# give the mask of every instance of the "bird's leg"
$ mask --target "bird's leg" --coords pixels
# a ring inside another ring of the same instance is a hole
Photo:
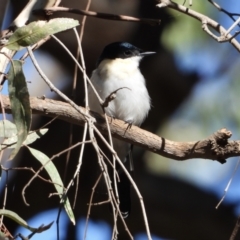
[[[124,134],[129,130],[130,130],[133,124],[132,120],[127,120],[126,119],[125,124],[127,124],[127,127],[124,133]]]
[[[112,124],[112,121],[116,119],[113,115],[109,115],[111,116],[107,115],[109,116],[111,120],[110,119],[110,124]]]

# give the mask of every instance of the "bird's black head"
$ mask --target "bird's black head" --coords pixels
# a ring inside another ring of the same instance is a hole
[[[113,59],[120,58],[124,59],[136,56],[142,56],[143,51],[129,43],[125,42],[115,42],[106,46],[101,54],[99,59],[97,63],[98,66],[102,60],[107,59]]]

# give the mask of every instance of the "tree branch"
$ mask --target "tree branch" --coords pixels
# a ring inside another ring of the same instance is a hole
[[[34,10],[38,12],[38,11],[42,12],[43,11],[48,15],[50,15],[54,13],[55,12],[65,12],[72,13],[80,15],[82,15],[90,17],[94,17],[104,19],[119,21],[141,22],[146,23],[152,25],[159,25],[161,21],[160,19],[153,19],[141,18],[137,18],[129,16],[121,15],[117,15],[106,13],[104,13],[89,11],[78,9],[69,8],[63,7],[48,7],[50,8],[46,8],[43,10]]]
[[[216,160],[221,163],[225,163],[227,158],[231,157],[240,156],[240,140],[234,141],[228,139],[232,136],[232,133],[226,129],[219,130],[205,139],[191,142],[175,142],[156,135],[134,126],[127,130],[126,122],[108,117],[109,123],[113,137],[117,138],[136,145],[155,153],[168,158],[181,161],[196,158]],[[38,114],[50,117],[57,117],[65,121],[78,125],[84,125],[86,119],[78,111],[66,103],[49,99],[42,99],[31,96],[30,101],[33,114]],[[91,111],[91,114],[96,120],[95,124],[102,133],[107,134],[107,126],[104,117],[97,113]],[[2,96],[3,107],[7,113],[11,113],[11,108],[8,96]]]
[[[203,14],[197,12],[182,5],[176,3],[170,0],[158,0],[159,4],[157,4],[157,7],[164,8],[162,7],[167,7],[175,10],[185,14],[196,19],[202,23],[202,29],[209,34],[212,38],[221,43],[224,42],[229,42],[233,45],[236,50],[240,52],[240,44],[234,37],[239,34],[237,33],[233,35],[229,34],[227,30],[217,22]],[[218,36],[213,33],[209,30],[208,25],[220,34],[220,36]]]

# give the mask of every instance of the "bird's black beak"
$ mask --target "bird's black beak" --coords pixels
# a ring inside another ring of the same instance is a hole
[[[140,56],[144,56],[142,57],[146,56],[156,54],[156,52],[144,52],[140,53]]]

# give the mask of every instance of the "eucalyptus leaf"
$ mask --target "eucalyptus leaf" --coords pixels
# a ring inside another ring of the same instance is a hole
[[[31,111],[28,91],[27,86],[24,75],[22,69],[22,62],[17,60],[13,60],[9,71],[8,78],[8,84],[9,96],[12,112],[13,118],[16,125],[18,138],[17,143],[15,148],[12,152],[9,159],[13,159],[18,152],[27,136],[30,128],[32,115],[31,116]]]
[[[10,210],[2,209],[0,209],[0,215],[2,215],[6,217],[11,219],[20,225],[24,227],[33,232],[36,231],[38,231],[38,228],[34,228],[29,226],[26,221],[19,216],[19,215],[14,212]]]
[[[64,193],[63,188],[63,183],[59,174],[58,171],[53,163],[45,154],[38,150],[28,147],[29,150],[34,157],[43,165],[49,176],[54,185],[55,188],[62,202],[62,197]],[[66,198],[63,204],[64,204],[64,207],[69,217],[69,218],[75,226],[75,218],[69,201],[68,198]]]
[[[48,132],[48,129],[46,128],[38,130],[37,131],[33,131],[29,132],[29,133],[26,140],[25,140],[23,144],[26,145],[28,145],[34,142],[38,139],[40,138]]]
[[[0,137],[4,138],[8,138],[13,136],[17,134],[17,130],[15,124],[7,120],[1,120],[0,123]]]
[[[49,129],[41,129],[37,131],[30,131],[26,139],[23,143],[23,145],[28,145],[34,142],[42,136],[46,134],[48,130]],[[3,141],[0,146],[0,150],[2,150],[6,148],[14,148],[16,147],[17,139],[18,139],[16,134],[15,136],[8,138]]]
[[[76,20],[68,18],[56,18],[49,21],[36,21],[17,29],[9,39],[8,43],[4,46],[12,50],[19,51],[22,47],[26,47],[36,43],[40,40],[50,35],[70,29],[79,25],[79,22]]]

